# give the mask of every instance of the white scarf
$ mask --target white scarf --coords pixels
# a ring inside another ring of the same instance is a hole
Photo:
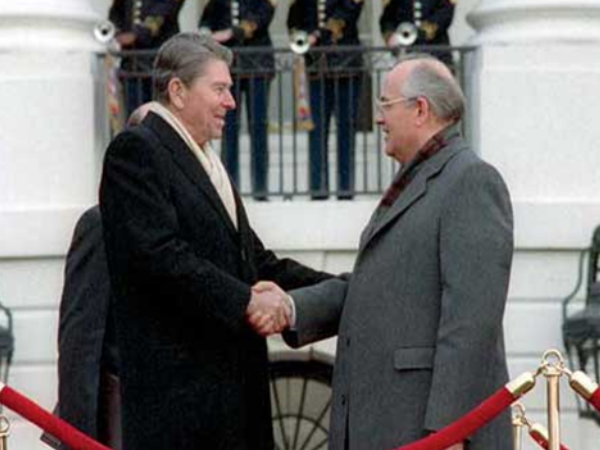
[[[235,199],[233,193],[233,189],[228,175],[219,157],[208,141],[202,148],[197,144],[185,127],[176,116],[165,107],[157,102],[152,102],[149,106],[149,110],[155,113],[165,120],[178,134],[186,144],[196,157],[208,175],[232,221],[237,230],[238,225]]]

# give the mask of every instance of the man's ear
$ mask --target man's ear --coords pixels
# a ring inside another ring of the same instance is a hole
[[[186,97],[187,91],[181,79],[177,78],[174,78],[169,81],[167,88],[168,93],[170,102],[176,109],[180,110],[184,108],[185,104]]]
[[[417,111],[417,116],[416,121],[417,125],[421,126],[425,124],[431,116],[431,110],[430,105],[427,99],[423,97],[418,97],[415,103],[415,107]]]

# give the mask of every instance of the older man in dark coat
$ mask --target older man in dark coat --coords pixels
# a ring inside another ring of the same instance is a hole
[[[361,236],[358,257],[351,275],[292,292],[297,312],[295,328],[288,337],[290,344],[299,345],[337,334],[338,340],[334,376],[329,450],[356,450],[389,449],[415,441],[455,421],[493,393],[507,381],[502,321],[505,308],[513,248],[512,214],[509,193],[499,173],[476,155],[462,139],[456,123],[463,113],[463,95],[448,69],[439,61],[423,56],[398,64],[385,79],[379,104],[379,123],[385,135],[385,153],[403,165]],[[507,450],[511,448],[509,417],[505,414],[472,436],[467,446],[471,450]],[[457,443],[451,450],[464,449],[464,443]]]
[[[289,288],[305,286],[329,278],[327,274],[316,272],[290,260],[280,259],[265,248],[250,226],[241,200],[209,142],[222,136],[225,114],[235,106],[228,66],[232,53],[209,38],[192,33],[181,33],[162,45],[155,63],[154,78],[158,104],[139,126],[128,129],[113,140],[106,153],[100,194],[107,258],[115,300],[115,312],[120,360],[123,425],[123,445],[125,450],[219,449],[252,450],[273,449],[273,442],[267,369],[267,347],[263,334],[283,327],[289,319],[289,305],[277,296],[251,290],[257,279],[272,280]]]

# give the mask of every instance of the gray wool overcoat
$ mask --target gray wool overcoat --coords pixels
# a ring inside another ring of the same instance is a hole
[[[470,150],[459,135],[455,126],[444,132],[449,145],[420,165],[412,181],[389,208],[376,210],[361,237],[358,256],[352,274],[291,292],[298,310],[295,330],[284,336],[290,345],[299,346],[338,334],[334,377],[329,450],[386,450],[415,441],[461,417],[507,382],[503,329],[503,321],[513,249],[513,223],[509,193],[499,173]],[[469,438],[468,450],[510,450],[511,430],[507,413]]]

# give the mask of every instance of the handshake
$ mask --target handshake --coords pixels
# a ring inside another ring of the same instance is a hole
[[[291,325],[292,315],[292,301],[289,295],[273,282],[263,281],[256,283],[252,288],[251,298],[246,311],[246,321],[255,332],[264,337],[266,337],[272,334],[280,333]]]

